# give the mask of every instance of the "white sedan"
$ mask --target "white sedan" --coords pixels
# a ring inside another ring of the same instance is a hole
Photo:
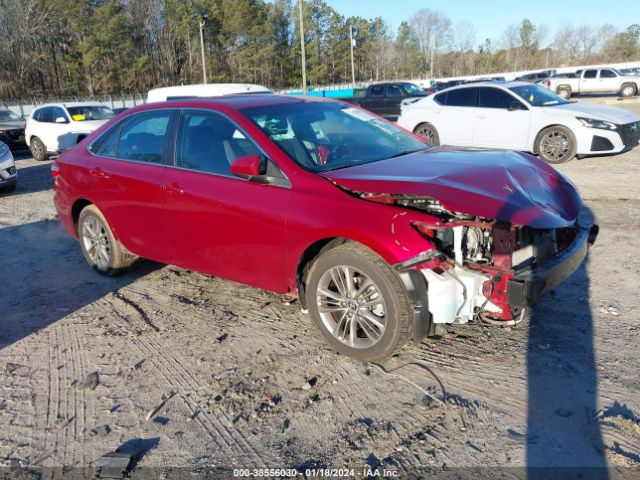
[[[601,105],[568,101],[543,87],[526,82],[483,82],[454,87],[419,100],[409,99],[404,101],[398,124],[424,138],[433,145],[441,144],[487,148],[496,148],[531,152],[550,163],[562,163],[576,156],[616,154],[637,146],[640,141],[640,117],[623,109]]]

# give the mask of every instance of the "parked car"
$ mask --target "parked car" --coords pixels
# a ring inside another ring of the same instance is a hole
[[[33,112],[26,123],[25,138],[29,146],[34,159],[41,161],[46,160],[51,155],[57,154],[77,144],[89,134],[114,116],[113,111],[104,105],[95,103],[60,103],[56,104],[48,104],[37,107]]]
[[[545,71],[536,72],[523,75],[516,78],[515,81],[524,81],[533,83],[537,83],[541,80],[547,79],[556,74],[556,70],[543,70]]]
[[[640,76],[640,67],[634,67],[630,68],[620,69],[621,74],[622,73],[626,76]]]
[[[637,94],[640,87],[640,76],[626,76],[615,69],[611,68],[594,68],[580,71],[578,78],[551,78],[546,81],[544,85],[550,90],[556,93],[563,98],[569,98],[574,95],[588,93],[606,93],[617,94],[623,97],[628,97]]]
[[[417,137],[373,114],[339,101],[324,98],[246,95],[179,101],[142,105],[107,123],[78,146],[63,153],[52,166],[55,187],[54,202],[63,226],[78,240],[87,263],[99,273],[112,275],[132,264],[136,255],[280,293],[297,296],[326,341],[340,352],[365,362],[385,358],[410,339],[442,333],[447,323],[463,323],[482,317],[507,325],[517,323],[526,309],[578,268],[597,232],[577,219],[582,204],[576,189],[564,176],[533,156],[507,151],[457,151],[429,147]]]
[[[8,145],[0,141],[0,191],[12,191],[16,188],[17,178],[17,172],[13,156]]]
[[[3,142],[11,146],[21,146],[25,141],[25,126],[26,122],[23,118],[12,111],[7,109],[0,109],[0,142]]]
[[[214,83],[210,84],[201,84],[161,87],[149,90],[147,98],[147,103],[192,98],[202,98],[242,94],[273,94],[273,91],[263,86],[254,84],[234,83]]]
[[[539,85],[522,82],[467,84],[446,90],[414,103],[405,105],[398,121],[399,125],[423,137],[432,145],[444,144],[462,146],[509,149],[534,153],[549,163],[561,163],[570,160],[575,156],[613,154],[636,147],[640,139],[640,119],[637,115],[615,107],[585,103],[570,102]]]
[[[400,105],[403,100],[412,98],[416,99],[425,97],[429,94],[417,85],[407,82],[387,82],[373,84],[368,87],[364,97],[355,97],[342,99],[351,104],[357,105],[371,112],[384,117],[395,119],[400,113]]]

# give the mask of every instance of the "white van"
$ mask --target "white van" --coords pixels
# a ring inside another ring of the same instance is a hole
[[[223,96],[237,94],[273,94],[274,92],[263,86],[251,84],[216,83],[218,84],[201,84],[164,87],[152,89],[148,92],[147,103],[198,97],[210,97]]]

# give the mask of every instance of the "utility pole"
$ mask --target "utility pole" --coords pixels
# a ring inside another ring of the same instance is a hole
[[[351,62],[352,84],[355,89],[355,76],[354,55],[354,48],[356,41],[354,37],[354,33],[355,27],[352,25],[350,25],[350,44]]]
[[[299,11],[300,33],[301,51],[302,71],[303,93],[305,96],[307,93],[306,68],[306,62],[305,41],[304,36],[303,13],[303,9],[302,0],[298,0]]]
[[[435,35],[432,35],[431,43],[430,62],[430,79],[433,79],[434,69],[434,62],[435,42]]]
[[[203,78],[204,84],[207,84],[207,77],[206,73],[205,56],[204,44],[203,35],[203,28],[205,24],[205,20],[200,20],[199,24],[200,30],[200,34],[201,52],[202,62]]]

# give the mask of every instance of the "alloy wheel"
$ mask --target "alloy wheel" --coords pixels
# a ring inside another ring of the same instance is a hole
[[[571,142],[568,136],[564,133],[557,130],[553,130],[544,135],[541,140],[540,147],[540,152],[544,158],[546,158],[554,162],[560,162],[566,159],[570,152],[571,148]]]
[[[40,142],[36,140],[32,140],[31,143],[31,151],[34,158],[40,158],[43,152],[41,146]]]
[[[106,226],[96,217],[92,215],[86,217],[83,223],[81,232],[83,245],[88,255],[97,267],[105,271],[109,266],[112,250],[110,241],[106,231]]]
[[[320,316],[325,327],[334,337],[351,348],[363,349],[373,347],[382,337],[386,328],[386,314],[387,310],[385,300],[379,288],[371,278],[353,267],[345,265],[339,265],[325,272],[320,279],[316,294],[318,308]]]
[[[429,126],[423,125],[418,128],[415,133],[419,136],[426,140],[430,145],[434,145],[436,141],[435,135],[433,131]]]

